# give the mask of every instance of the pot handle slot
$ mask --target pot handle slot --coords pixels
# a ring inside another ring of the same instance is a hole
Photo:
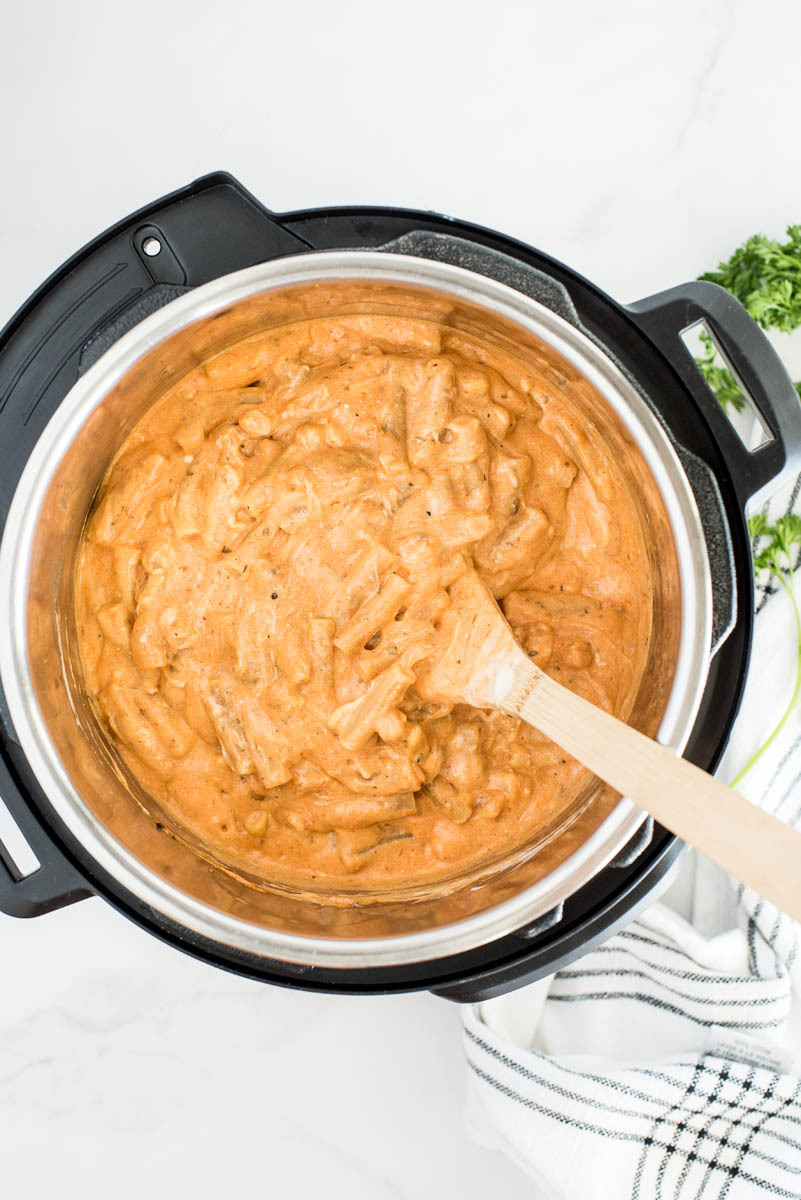
[[[632,318],[669,361],[691,393],[728,462],[741,503],[760,500],[783,481],[801,470],[801,401],[770,341],[744,308],[725,289],[706,281],[691,281],[627,306]],[[696,325],[705,326],[766,432],[766,440],[754,449],[747,448],[700,371],[682,335]]]
[[[24,874],[26,864],[19,863],[9,849],[0,841],[0,912],[16,917],[27,918],[39,916],[93,895],[86,881],[52,842],[23,798],[4,760],[0,757],[0,799],[29,848],[29,856],[37,860],[38,866]]]

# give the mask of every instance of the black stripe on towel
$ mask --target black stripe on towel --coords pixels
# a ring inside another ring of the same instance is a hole
[[[780,1026],[784,1023],[784,1017],[766,1021],[708,1020],[693,1015],[680,1008],[654,996],[639,992],[614,992],[604,991],[588,992],[581,995],[555,994],[551,991],[548,997],[548,1002],[567,1003],[590,1001],[609,1001],[632,1000],[666,1011],[702,1026],[720,1025],[725,1028],[758,1030]]]
[[[565,1126],[596,1134],[604,1138],[635,1144],[641,1140],[638,1135],[617,1131],[569,1117],[565,1114],[541,1105],[504,1084],[481,1068],[468,1056],[468,1064],[476,1076],[506,1098],[514,1101],[529,1110],[540,1113]],[[760,1187],[766,1195],[774,1196],[781,1200],[800,1200],[798,1191],[790,1191],[741,1169],[738,1173],[740,1179]],[[729,1171],[712,1160],[696,1155],[696,1160],[723,1170]],[[652,1144],[657,1148],[668,1149],[668,1143],[655,1139]],[[674,1153],[686,1157],[689,1152],[677,1146]]]
[[[725,975],[718,975],[710,970],[709,974],[686,971],[643,958],[640,953],[616,944],[617,938],[607,944],[596,947],[587,955],[585,960],[604,954],[623,954],[657,973],[685,979],[691,982],[702,984],[714,983],[715,985],[734,984],[740,986],[755,986],[764,987],[765,983],[782,982],[778,980],[764,980],[754,975],[741,976]],[[558,972],[559,977],[570,977],[572,973],[568,968]]]
[[[559,972],[554,982],[557,983],[564,979],[570,980],[603,976],[619,978],[641,978],[693,1004],[699,1004],[717,1007],[742,1007],[751,1008],[787,1002],[787,996],[762,996],[718,999],[708,996],[697,996],[673,987],[644,971],[634,968],[590,968],[583,970],[564,970]],[[717,978],[711,978],[705,981],[717,985]],[[554,995],[553,986],[549,993],[549,998]],[[575,998],[582,998],[578,993]],[[760,982],[755,979],[754,983]]]
[[[521,1062],[506,1055],[466,1027],[464,1031],[472,1043],[500,1065],[518,1075],[527,1082],[560,1096],[572,1103],[619,1115],[640,1122],[648,1120],[648,1115],[641,1110],[623,1108],[600,1101],[579,1091],[566,1088],[544,1077],[542,1072],[532,1071]],[[645,1093],[607,1077],[573,1070],[560,1064],[560,1072],[569,1074],[580,1080],[594,1081],[609,1089],[655,1105],[664,1104],[666,1097]],[[661,1081],[681,1090],[681,1097],[672,1107],[677,1108],[690,1092],[695,1090],[694,1085],[684,1086],[673,1077],[658,1072],[644,1071]],[[780,1168],[787,1169],[785,1164],[780,1160],[760,1151],[752,1151],[754,1155],[762,1160]],[[766,1134],[797,1149],[799,1143],[769,1129]],[[697,1076],[699,1069],[697,1065],[695,1069]]]

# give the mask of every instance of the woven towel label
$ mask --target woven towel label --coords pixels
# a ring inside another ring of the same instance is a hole
[[[795,1056],[790,1050],[772,1043],[751,1037],[734,1030],[713,1025],[708,1031],[704,1051],[708,1054],[744,1063],[779,1073],[794,1073],[796,1062]]]

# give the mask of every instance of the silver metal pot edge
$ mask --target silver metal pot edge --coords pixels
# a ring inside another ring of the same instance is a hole
[[[675,679],[658,736],[660,741],[681,753],[690,734],[706,681],[712,625],[712,585],[700,517],[687,479],[665,431],[626,376],[588,337],[555,313],[505,285],[453,265],[372,251],[339,251],[304,254],[265,263],[217,279],[170,303],[126,334],[76,383],[48,424],[25,467],[13,499],[0,548],[0,626],[7,634],[0,641],[0,674],[13,724],[29,763],[56,814],[100,867],[146,904],[196,934],[258,956],[328,968],[379,967],[415,963],[465,952],[526,927],[575,891],[606,866],[638,830],[646,815],[625,797],[588,841],[546,878],[502,904],[464,920],[425,932],[391,938],[339,940],[288,935],[244,922],[197,902],[146,868],[112,838],[82,800],[64,770],[38,710],[27,661],[26,605],[30,550],[41,505],[64,452],[103,396],[140,358],[167,337],[226,306],[266,290],[339,279],[369,279],[432,288],[484,306],[536,333],[576,367],[620,416],[656,479],[673,530],[681,577],[681,634]]]

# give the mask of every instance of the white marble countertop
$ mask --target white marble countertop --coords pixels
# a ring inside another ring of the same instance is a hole
[[[43,0],[5,12],[0,105],[4,172],[0,200],[0,323],[76,248],[128,212],[212,169],[227,168],[274,210],[338,203],[384,203],[436,209],[499,228],[563,258],[622,300],[633,299],[697,275],[757,229],[775,235],[801,216],[799,9],[794,0],[759,6],[742,1],[595,0],[379,4],[358,0],[306,0],[279,6],[260,0],[64,4]],[[144,1195],[213,1197],[253,1188],[291,1200],[358,1195],[376,1200],[531,1196],[531,1186],[510,1162],[470,1144],[462,1129],[463,1070],[457,1009],[427,995],[369,999],[317,997],[257,985],[205,967],[160,944],[94,899],[28,924],[0,917],[0,1179],[10,1195],[127,1199]]]

